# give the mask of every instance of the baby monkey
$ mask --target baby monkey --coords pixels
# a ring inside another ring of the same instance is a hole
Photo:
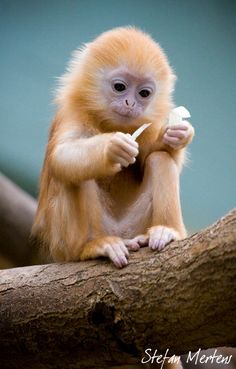
[[[32,233],[40,239],[50,259],[56,261],[72,261],[85,260],[104,256],[109,258],[120,269],[128,263],[129,250],[137,250],[142,246],[147,246],[152,250],[162,250],[170,241],[182,239],[187,235],[182,217],[179,193],[179,177],[185,155],[185,148],[192,140],[194,130],[190,123],[184,121],[180,124],[174,125],[167,124],[169,114],[173,106],[171,94],[173,90],[175,77],[165,54],[158,44],[148,35],[133,27],[114,29],[103,34],[74,54],[67,73],[61,77],[56,99],[58,109],[51,129],[41,177],[38,207],[33,227]],[[145,123],[152,123],[135,141],[131,134]]]

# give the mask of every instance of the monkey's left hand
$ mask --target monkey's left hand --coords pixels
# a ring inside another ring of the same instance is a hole
[[[182,121],[181,124],[171,125],[167,125],[164,132],[163,139],[163,144],[167,145],[176,150],[181,149],[186,146],[191,142],[194,135],[194,129],[192,125],[188,122],[186,121]]]

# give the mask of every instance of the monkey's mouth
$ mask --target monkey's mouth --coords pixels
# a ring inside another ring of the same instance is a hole
[[[113,109],[113,113],[117,114],[120,118],[125,119],[131,119],[138,118],[140,114],[139,113],[137,110],[127,109]]]

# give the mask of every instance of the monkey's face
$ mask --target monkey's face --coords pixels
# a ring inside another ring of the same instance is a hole
[[[124,122],[132,121],[142,117],[153,100],[156,92],[156,83],[154,77],[131,71],[127,68],[121,67],[106,72],[104,76],[103,85],[103,93],[105,98],[109,116],[115,121]]]

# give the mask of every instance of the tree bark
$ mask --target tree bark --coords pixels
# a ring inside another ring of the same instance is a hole
[[[33,264],[32,263],[34,256],[33,250],[30,248],[29,237],[36,208],[36,200],[34,199],[24,191],[3,175],[0,172],[0,251],[1,255],[10,261],[15,265],[20,266]]]
[[[44,369],[49,368],[116,368],[122,365],[133,365],[140,362],[147,348],[157,349],[158,353],[164,353],[167,348],[176,355],[204,348],[236,345],[236,209],[210,227],[182,241],[171,243],[162,253],[155,253],[145,248],[131,255],[129,266],[119,271],[106,260],[100,260],[88,262],[54,264],[11,269],[0,272],[0,367],[5,369],[24,368]]]

